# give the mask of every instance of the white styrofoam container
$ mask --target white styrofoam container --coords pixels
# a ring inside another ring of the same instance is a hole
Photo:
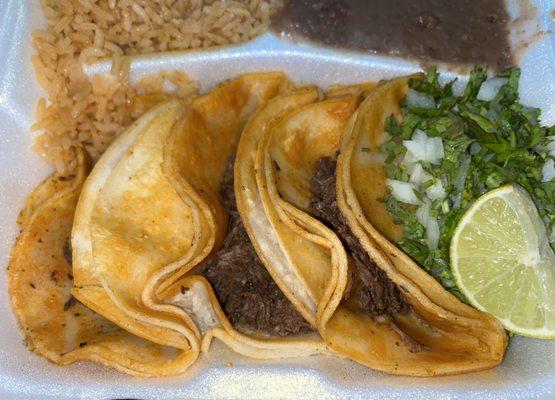
[[[66,367],[58,367],[31,353],[24,346],[12,312],[7,292],[5,273],[0,273],[0,399],[138,398],[142,399],[209,398],[302,398],[427,399],[435,397],[445,399],[555,399],[555,341],[542,341],[517,337],[512,341],[503,364],[489,371],[453,377],[433,378],[407,378],[390,376],[375,372],[352,362],[327,356],[271,362],[253,361],[232,353],[218,342],[185,376],[162,379],[140,379],[127,376],[91,363],[81,363]],[[35,185],[49,173],[49,167],[29,149],[33,136],[27,131],[33,120],[33,109],[42,92],[34,80],[29,60],[31,53],[29,32],[43,24],[38,0],[0,0],[0,222],[0,265],[5,268],[17,231],[15,220],[25,198]],[[419,70],[419,66],[415,63],[376,56],[340,52],[308,45],[295,45],[265,34],[252,42],[239,46],[213,50],[140,57],[133,62],[132,74],[134,78],[160,69],[181,69],[200,82],[204,89],[222,80],[244,72],[258,70],[284,70],[292,79],[325,87],[335,83],[348,83],[392,77]],[[527,51],[520,63],[523,69],[521,97],[524,103],[542,108],[544,123],[555,123],[555,40],[552,35],[544,35]],[[551,0],[535,0],[540,11],[537,17],[543,30],[553,30],[555,26]],[[105,70],[108,65],[100,64],[89,68],[90,73]],[[515,11],[520,0],[510,0],[511,10]]]

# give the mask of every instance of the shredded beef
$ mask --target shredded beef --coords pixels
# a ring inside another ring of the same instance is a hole
[[[229,229],[222,246],[208,262],[204,274],[211,284],[226,315],[236,328],[245,331],[259,331],[272,335],[285,336],[298,333],[307,333],[312,331],[310,324],[304,320],[276,284],[258,257],[243,226],[236,204],[233,179],[233,161],[230,161],[220,190],[221,199],[229,214]]]
[[[336,161],[328,156],[318,160],[317,169],[311,181],[312,198],[311,205],[312,214],[336,232],[344,244],[354,263],[356,276],[360,281],[360,285],[353,295],[358,297],[359,306],[374,316],[389,315],[405,310],[408,306],[398,288],[388,277],[370,258],[348,226],[344,217],[339,210],[336,198]]]

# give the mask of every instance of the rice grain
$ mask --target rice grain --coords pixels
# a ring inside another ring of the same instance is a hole
[[[47,93],[47,99],[40,99],[36,108],[36,121],[30,129],[38,133],[33,148],[58,170],[65,170],[73,160],[75,147],[84,146],[95,160],[123,130],[151,106],[170,97],[185,98],[195,95],[198,86],[183,73],[163,71],[155,76],[147,77],[133,86],[129,86],[129,55],[206,47],[246,41],[264,32],[269,24],[271,14],[282,4],[280,0],[39,0],[48,24],[47,28],[32,32],[32,42],[36,54],[31,57],[37,80]],[[90,80],[84,75],[82,66],[107,57],[113,58],[111,75],[95,76]]]

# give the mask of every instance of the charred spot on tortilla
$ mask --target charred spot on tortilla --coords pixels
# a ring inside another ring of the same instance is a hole
[[[204,274],[212,286],[225,314],[237,329],[245,332],[258,331],[266,334],[282,336],[312,332],[312,327],[303,318],[281,291],[261,262],[246,232],[237,209],[234,189],[233,166],[233,158],[228,164],[225,175],[220,188],[220,194],[223,204],[229,215],[229,226],[227,235],[220,250],[216,252],[208,262]]]
[[[67,311],[73,307],[77,304],[77,300],[74,296],[70,294],[70,296],[68,300],[64,304],[63,311]]]
[[[61,181],[67,181],[71,180],[75,178],[75,175],[73,174],[69,174],[71,175],[67,175],[58,177],[58,180]]]
[[[72,265],[72,251],[70,243],[70,239],[68,238],[64,245],[63,250],[64,257],[68,264],[71,265]]]
[[[373,262],[347,224],[346,220],[339,210],[336,198],[336,161],[328,156],[318,159],[316,171],[311,181],[311,188],[312,192],[311,207],[313,216],[322,221],[336,233],[345,246],[354,263],[353,275],[358,284],[351,292],[360,307],[373,316],[391,315],[396,313],[408,311],[409,306],[398,287],[389,279],[386,273]]]

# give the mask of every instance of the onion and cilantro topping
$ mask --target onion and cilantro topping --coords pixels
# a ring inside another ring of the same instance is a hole
[[[379,147],[386,157],[388,195],[383,199],[395,222],[404,225],[404,237],[398,245],[445,287],[464,300],[464,296],[455,285],[449,264],[449,246],[454,229],[467,208],[485,192],[509,183],[518,183],[530,194],[546,227],[551,246],[555,247],[555,126],[545,127],[540,125],[540,110],[522,105],[519,101],[518,88],[520,70],[514,67],[488,80],[487,69],[477,67],[472,72],[463,93],[456,94],[453,89],[454,80],[442,86],[436,69],[431,69],[424,77],[411,79],[409,92],[403,104],[403,119],[400,123],[391,115],[386,122],[386,130],[391,139]]]

